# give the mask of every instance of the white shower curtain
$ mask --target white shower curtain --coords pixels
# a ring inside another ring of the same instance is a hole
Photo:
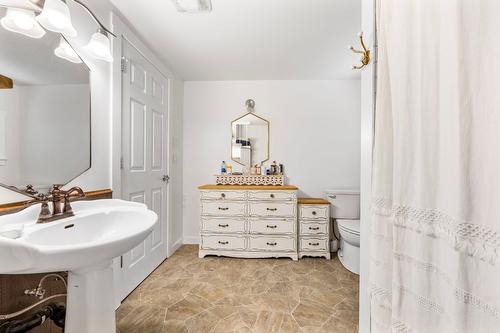
[[[371,282],[371,332],[469,332],[473,333],[500,332],[500,0],[378,0],[378,38],[379,44],[374,156],[370,278]]]

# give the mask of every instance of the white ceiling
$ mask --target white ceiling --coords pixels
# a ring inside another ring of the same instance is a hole
[[[134,27],[148,44],[185,80],[311,80],[350,79],[359,77],[359,73],[353,72],[350,68],[359,58],[350,52],[346,46],[355,43],[361,22],[361,0],[212,0],[213,12],[206,14],[189,14],[177,12],[171,0],[151,0],[147,1],[127,0],[111,0],[114,5]]]

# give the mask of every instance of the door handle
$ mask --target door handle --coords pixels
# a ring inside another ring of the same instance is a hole
[[[170,179],[171,178],[167,175],[163,175],[162,177],[162,181],[168,183]]]

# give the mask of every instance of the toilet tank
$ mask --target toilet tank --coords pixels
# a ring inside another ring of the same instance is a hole
[[[335,219],[360,219],[360,196],[359,189],[355,188],[337,188],[335,189],[327,190],[326,193],[328,201],[332,204],[331,217]]]

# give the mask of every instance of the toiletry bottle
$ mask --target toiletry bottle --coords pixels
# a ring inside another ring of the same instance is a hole
[[[284,166],[283,164],[279,164],[279,174],[282,175],[284,174]]]
[[[257,174],[257,170],[256,166],[252,166],[250,170],[250,174],[252,175],[256,175]]]
[[[276,175],[278,171],[277,169],[277,165],[276,161],[273,161],[272,165],[271,166],[271,173],[272,175]]]
[[[221,174],[226,174],[227,172],[227,167],[225,161],[222,161],[221,168]]]
[[[257,175],[261,175],[261,171],[262,173],[261,169],[261,165],[259,164],[257,164],[256,167],[257,168],[256,173]]]
[[[233,172],[233,166],[230,164],[228,164],[227,167],[227,173],[231,175]]]

